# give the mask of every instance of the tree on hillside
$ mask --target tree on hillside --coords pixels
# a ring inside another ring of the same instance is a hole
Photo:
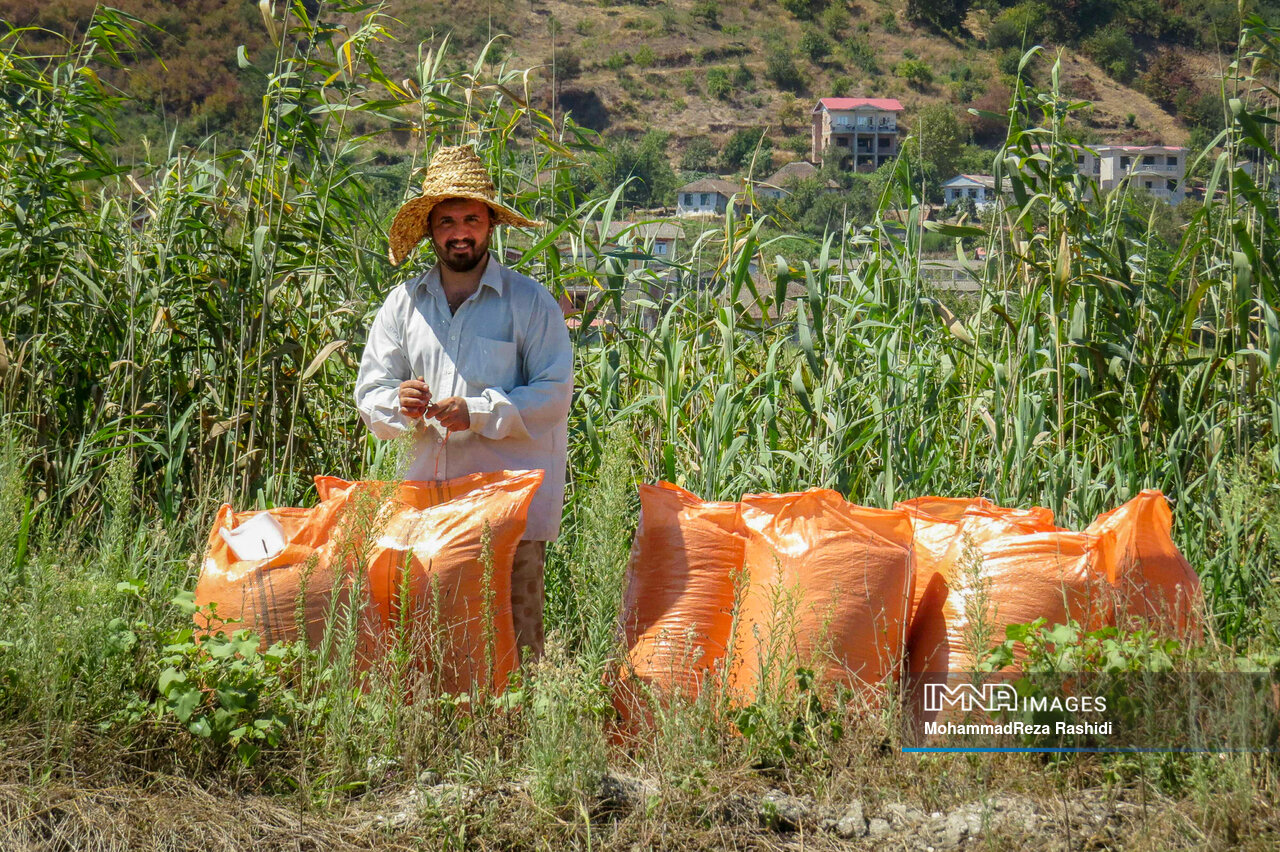
[[[964,150],[965,133],[950,105],[943,103],[935,103],[923,109],[915,119],[910,122],[911,135],[902,145],[901,154],[913,164],[914,183],[924,182],[926,196],[931,200],[941,200],[940,186],[942,182],[956,175]]]
[[[935,27],[943,30],[952,30],[958,28],[963,22],[968,12],[969,0],[907,0],[906,17],[914,23]]]
[[[934,103],[924,108],[912,124],[924,160],[932,164],[940,175],[952,176],[960,159],[965,141],[965,134],[951,106],[945,103]]]
[[[811,20],[823,12],[828,5],[828,0],[780,0],[781,6],[798,18],[805,20]]]
[[[763,163],[766,169],[771,162],[773,142],[769,137],[765,136],[762,128],[741,128],[733,133],[722,151],[722,163],[727,171],[736,171],[750,164],[753,156],[756,158],[756,172],[760,171]],[[756,153],[758,145],[760,153]]]
[[[681,170],[689,172],[711,172],[716,151],[714,145],[705,137],[699,136],[690,140],[683,153],[680,163]]]
[[[607,143],[605,151],[592,160],[590,169],[575,172],[575,181],[580,192],[587,197],[606,195],[628,179],[636,178],[628,184],[623,197],[626,204],[636,206],[657,206],[672,203],[678,181],[665,153],[670,134],[652,129],[637,142],[627,139],[617,139]]]

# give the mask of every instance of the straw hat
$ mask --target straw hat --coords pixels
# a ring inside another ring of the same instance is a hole
[[[538,227],[541,223],[526,218],[498,201],[494,185],[481,160],[470,145],[442,147],[435,153],[428,167],[420,196],[405,203],[396,214],[389,231],[389,257],[393,265],[398,265],[428,233],[429,212],[440,202],[456,198],[477,200],[487,204],[493,212],[496,224],[508,224],[523,227]]]

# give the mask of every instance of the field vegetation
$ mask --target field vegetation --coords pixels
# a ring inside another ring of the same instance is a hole
[[[851,795],[908,843],[930,813],[977,807],[968,835],[995,848],[1113,846],[1158,849],[1275,843],[1276,766],[1271,755],[1135,755],[1113,758],[910,756],[897,751],[898,709],[830,703],[796,678],[732,718],[720,696],[662,709],[639,742],[615,738],[605,674],[618,655],[614,627],[640,480],[670,479],[709,499],[826,486],[871,507],[921,495],[983,495],[1004,505],[1045,505],[1075,528],[1147,487],[1161,488],[1175,505],[1175,538],[1206,586],[1209,658],[1274,668],[1280,648],[1280,228],[1276,208],[1280,32],[1257,17],[1245,22],[1221,96],[1225,125],[1197,154],[1207,174],[1206,202],[1172,228],[1127,187],[1103,198],[1074,168],[1072,117],[1084,104],[1063,95],[1058,64],[1038,48],[1021,55],[1009,102],[986,120],[1004,122],[1004,147],[992,164],[1012,199],[990,222],[944,225],[922,221],[921,166],[906,156],[884,175],[865,227],[835,217],[821,238],[798,235],[759,208],[706,228],[670,259],[619,249],[604,237],[632,198],[624,176],[584,184],[577,173],[601,154],[598,136],[537,108],[524,71],[427,42],[409,79],[384,74],[381,55],[397,24],[354,3],[340,10],[359,25],[341,29],[311,21],[303,4],[270,18],[265,50],[241,59],[263,94],[260,120],[244,146],[162,144],[126,165],[113,156],[127,99],[104,72],[141,37],[127,15],[101,10],[78,38],[38,54],[13,30],[0,49],[0,735],[0,847],[52,848],[355,847],[774,846],[838,842],[816,808],[849,817],[853,841],[877,827],[851,815]],[[209,525],[220,502],[246,508],[311,502],[310,476],[395,477],[405,448],[369,437],[350,399],[364,333],[385,292],[430,258],[394,270],[385,259],[386,215],[415,188],[413,170],[439,145],[475,141],[508,199],[549,225],[535,234],[501,233],[498,248],[555,292],[586,286],[593,292],[578,335],[565,530],[548,555],[549,653],[504,697],[432,694],[397,657],[366,675],[351,666],[354,625],[335,611],[326,650],[260,645],[231,624],[218,640],[193,637],[191,595]],[[975,296],[933,292],[919,271],[924,241],[945,241],[962,257],[984,248]],[[406,136],[407,168],[370,178],[372,153],[383,133]]]

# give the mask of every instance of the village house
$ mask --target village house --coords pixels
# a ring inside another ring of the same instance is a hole
[[[778,199],[790,194],[790,188],[802,180],[817,177],[820,173],[817,167],[806,161],[801,160],[786,164],[757,184],[757,193],[763,196]],[[839,191],[840,185],[832,180],[827,180],[823,189],[828,192]]]
[[[942,184],[945,205],[952,205],[967,199],[972,200],[976,208],[983,208],[991,204],[996,200],[995,181],[993,176],[989,175],[960,174]]]
[[[871,98],[845,98],[829,97],[820,99],[812,111],[811,161],[821,164],[828,153],[839,157],[841,166],[859,171],[872,171],[897,156],[898,148],[898,116],[904,109],[897,99]]]
[[[1091,148],[1073,146],[1078,174],[1094,179],[1102,192],[1111,192],[1128,177],[1130,187],[1141,189],[1171,204],[1177,204],[1185,198],[1185,177],[1188,149],[1183,147],[1155,145],[1104,145]]]
[[[677,189],[677,211],[677,216],[715,215],[723,215],[727,210],[732,199],[737,198],[736,204],[745,208],[746,202],[742,195],[744,187],[734,182],[719,178],[702,178]]]
[[[1128,175],[1131,187],[1143,189],[1171,204],[1182,202],[1185,193],[1184,182],[1188,149],[1181,147],[1157,146],[1103,146],[1097,149],[1099,164],[1098,176],[1100,188],[1105,191],[1113,190]]]

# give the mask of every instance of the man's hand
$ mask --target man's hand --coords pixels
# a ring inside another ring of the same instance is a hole
[[[463,431],[469,429],[470,425],[469,411],[465,400],[460,397],[449,397],[427,407],[425,412],[428,417],[434,417],[447,431]]]
[[[429,388],[423,379],[411,379],[399,385],[399,400],[401,414],[411,420],[417,420],[427,413],[431,400]]]

